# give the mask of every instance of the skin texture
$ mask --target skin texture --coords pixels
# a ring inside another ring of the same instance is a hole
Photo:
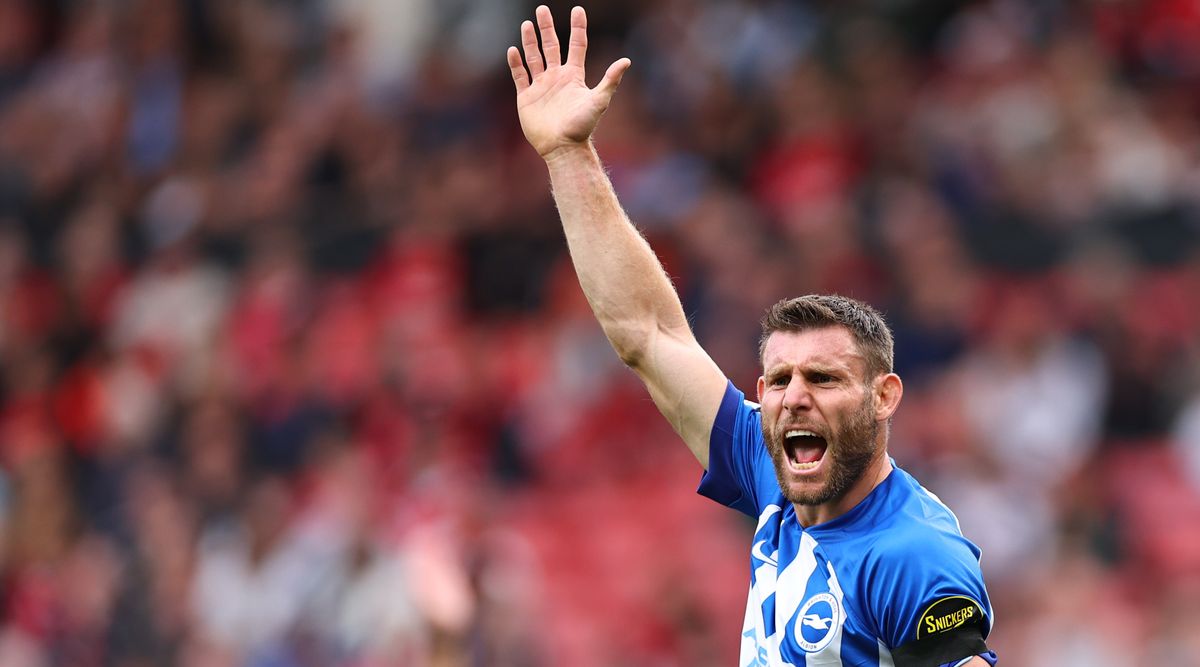
[[[898,376],[890,373],[867,378],[866,364],[851,333],[845,327],[833,326],[796,332],[782,331],[771,334],[763,350],[764,374],[757,382],[765,438],[785,497],[793,504],[802,525],[809,526],[836,518],[862,500],[893,469],[886,455],[887,423],[898,406],[904,390]],[[788,462],[784,446],[784,433],[795,428],[811,431],[826,439],[827,447],[819,465],[813,470],[799,470]]]

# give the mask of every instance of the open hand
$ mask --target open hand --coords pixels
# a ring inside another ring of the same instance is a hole
[[[544,51],[540,52],[533,22],[524,21],[521,26],[521,39],[527,71],[517,47],[508,47],[507,58],[517,92],[517,107],[522,128],[527,139],[543,158],[549,159],[560,150],[586,145],[600,117],[606,109],[623,75],[632,62],[627,58],[622,58],[610,65],[600,83],[594,88],[586,87],[584,62],[587,48],[586,13],[582,7],[573,7],[571,14],[571,28],[566,63],[561,62],[561,53],[550,10],[543,4],[537,8],[535,13]]]

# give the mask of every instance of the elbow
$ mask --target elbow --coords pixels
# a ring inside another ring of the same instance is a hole
[[[640,367],[645,357],[645,348],[636,346],[620,345],[614,343],[613,346],[621,362],[628,367],[635,370]]]
[[[621,325],[612,322],[604,327],[607,338],[623,364],[633,369],[639,368],[645,362],[653,331],[648,327]]]
[[[690,330],[685,323],[682,327],[671,328],[655,323],[640,323],[635,325],[619,326],[606,326],[605,331],[611,344],[621,361],[629,368],[638,371],[652,364],[656,365],[662,363],[660,356],[666,349],[673,349],[688,342],[695,343]]]

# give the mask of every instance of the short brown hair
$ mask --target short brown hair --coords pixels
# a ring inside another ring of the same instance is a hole
[[[771,334],[777,331],[802,331],[837,326],[843,326],[851,332],[866,361],[868,379],[893,371],[894,346],[892,333],[880,313],[868,304],[849,298],[837,295],[807,295],[779,301],[773,305],[761,321],[762,331],[759,349],[760,361],[765,350],[766,343]]]

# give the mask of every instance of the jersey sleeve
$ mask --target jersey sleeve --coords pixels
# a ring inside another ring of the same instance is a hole
[[[874,567],[875,575],[867,596],[880,636],[890,649],[896,667],[907,667],[954,664],[976,655],[994,658],[986,644],[991,624],[991,608],[979,566],[977,549],[961,536],[930,531],[931,535],[899,536],[903,542],[880,551],[888,556]]]
[[[753,517],[758,516],[765,501],[772,498],[771,489],[779,489],[762,436],[760,406],[744,399],[744,394],[729,381],[710,434],[709,465],[700,482],[698,493]]]

